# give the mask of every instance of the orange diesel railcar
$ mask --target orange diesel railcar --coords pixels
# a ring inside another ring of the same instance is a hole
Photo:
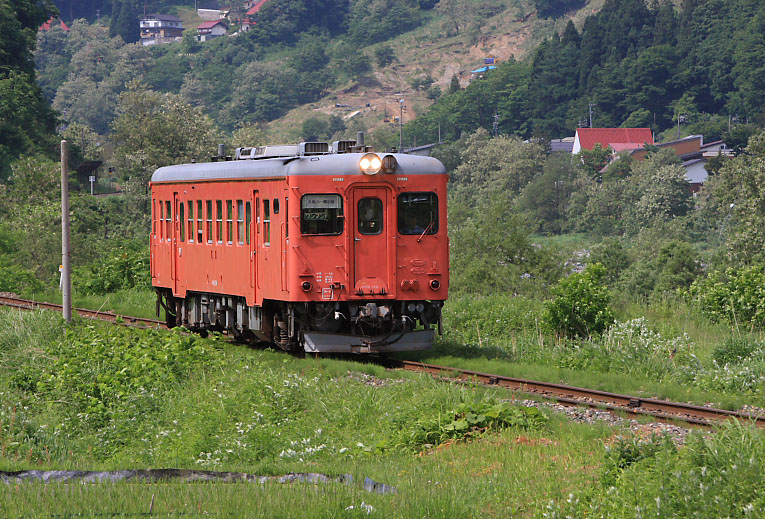
[[[442,307],[448,293],[447,175],[442,164],[434,158],[395,153],[377,154],[353,141],[237,149],[235,160],[220,157],[212,162],[177,165],[157,169],[152,178],[151,277],[158,296],[157,312],[164,308],[168,323],[199,331],[227,329],[236,336],[275,343],[286,350],[302,348],[309,352],[386,352],[429,348],[436,326],[440,332]]]

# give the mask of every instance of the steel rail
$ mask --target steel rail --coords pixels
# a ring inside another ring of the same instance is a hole
[[[679,403],[649,398],[644,398],[560,384],[511,377],[457,368],[410,361],[388,360],[383,363],[389,367],[430,374],[436,377],[468,383],[500,387],[554,400],[559,403],[570,406],[585,406],[623,412],[636,415],[644,415],[663,421],[679,421],[701,426],[709,426],[726,419],[736,419],[755,423],[758,427],[765,428],[765,416],[719,409],[684,403]],[[87,318],[98,319],[128,326],[135,326],[147,328],[167,328],[166,323],[158,320],[121,315],[113,313],[76,308],[77,314]],[[26,310],[43,309],[62,311],[62,306],[57,304],[33,301],[0,294],[0,305]]]
[[[95,319],[122,324],[146,328],[167,328],[166,323],[158,320],[122,315],[104,311],[97,311],[79,308],[72,309],[79,315],[86,318]],[[44,309],[62,312],[62,305],[51,303],[34,301],[6,295],[0,295],[0,305],[25,310]]]
[[[680,421],[696,425],[708,426],[727,419],[736,419],[755,423],[758,427],[765,428],[765,416],[712,408],[684,403],[679,403],[655,399],[638,397],[565,385],[485,373],[446,366],[442,366],[410,361],[392,361],[391,364],[405,370],[428,373],[434,376],[469,383],[473,383],[506,388],[537,396],[553,399],[562,404],[572,406],[586,406],[624,412],[637,415],[645,415],[664,421]]]

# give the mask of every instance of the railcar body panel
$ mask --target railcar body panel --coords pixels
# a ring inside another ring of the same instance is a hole
[[[404,316],[406,301],[432,302],[440,319],[440,305],[448,295],[448,249],[446,199],[447,174],[440,162],[432,158],[395,154],[395,172],[364,174],[359,170],[359,153],[333,154],[178,165],[157,169],[150,184],[152,196],[151,269],[153,287],[165,291],[171,314],[175,309],[192,328],[229,320],[245,330],[258,323],[261,338],[276,334],[282,324],[284,337],[299,336],[309,351],[374,351],[375,340],[360,344],[348,335],[337,334],[334,340],[338,349],[328,350],[334,328],[331,319],[386,319],[386,312]],[[317,327],[307,339],[284,323],[298,318],[286,316],[300,303],[309,304],[306,319]],[[420,348],[433,338],[421,333],[380,351]],[[431,308],[411,310],[430,329]],[[259,313],[271,305],[267,316]],[[384,331],[379,342],[391,335]]]

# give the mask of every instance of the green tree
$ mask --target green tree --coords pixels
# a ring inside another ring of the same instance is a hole
[[[136,43],[140,38],[139,18],[143,13],[143,2],[140,0],[113,0],[113,6],[111,23],[109,36],[113,37],[120,36],[125,43]],[[119,6],[119,12],[116,11]]]
[[[382,45],[378,47],[374,51],[376,63],[379,68],[383,68],[393,63],[396,59],[395,53],[392,47],[388,45]]]
[[[717,175],[711,176],[705,187],[709,216],[716,218],[719,234],[724,237],[729,256],[735,263],[748,263],[764,256],[762,251],[765,250],[765,228],[762,224],[765,219],[765,132],[761,132],[750,138],[744,153],[732,159],[727,160]]]
[[[578,155],[578,166],[582,172],[594,179],[600,179],[601,175],[601,171],[608,163],[613,155],[609,147],[602,147],[600,143],[596,143],[592,150],[582,149]]]
[[[128,89],[120,95],[117,110],[118,115],[113,126],[113,141],[115,145],[112,161],[120,175],[126,179],[125,186],[129,202],[127,218],[143,225],[149,219],[147,185],[152,174],[158,167],[208,158],[216,152],[217,144],[225,142],[224,137],[209,117],[204,114],[201,109],[187,104],[178,95],[158,93],[147,89],[145,85],[137,81],[128,83]]]
[[[471,208],[453,195],[450,199],[450,214],[460,214],[460,217],[452,217],[450,228],[451,252],[451,288],[458,292],[479,293],[492,293],[496,292],[527,293],[537,292],[544,286],[554,281],[560,274],[559,261],[550,250],[533,245],[529,236],[532,226],[526,216],[510,210],[504,197],[497,196],[480,200],[475,208]]]
[[[37,148],[46,148],[54,132],[55,120],[53,113],[43,99],[42,90],[36,85],[33,55],[37,29],[48,17],[57,11],[51,1],[45,0],[0,0],[0,90],[0,180],[5,179],[10,172],[10,164],[12,160]]]
[[[560,233],[566,226],[567,212],[570,198],[574,188],[574,181],[577,173],[569,154],[560,153],[549,155],[545,161],[543,172],[534,178],[523,188],[519,201],[519,208],[526,213],[534,217],[539,226],[537,230],[547,233]]]
[[[614,315],[610,307],[611,294],[605,284],[606,270],[601,264],[589,264],[582,273],[576,273],[560,280],[552,290],[554,298],[545,303],[545,311],[543,319],[547,326],[561,336],[577,337],[586,337],[604,332],[610,324],[614,323]]]
[[[426,94],[427,98],[432,100],[435,101],[441,96],[442,92],[440,87],[436,85],[434,85],[429,88],[428,89]]]
[[[337,68],[344,74],[351,79],[357,81],[369,74],[372,69],[370,60],[363,52],[353,45],[344,45],[338,54],[337,61]]]
[[[462,163],[452,172],[453,192],[466,201],[475,202],[481,199],[486,200],[497,194],[508,200],[518,195],[535,176],[542,173],[545,160],[545,151],[542,145],[531,143],[525,143],[517,137],[500,136],[492,139],[485,129],[479,129],[467,139],[467,146],[461,157]]]

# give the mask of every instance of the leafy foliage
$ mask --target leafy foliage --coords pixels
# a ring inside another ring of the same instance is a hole
[[[79,413],[86,419],[71,423],[75,427],[98,428],[107,425],[113,416],[130,417],[155,409],[158,404],[151,393],[167,387],[188,376],[192,369],[216,364],[216,351],[210,344],[193,335],[167,334],[155,331],[138,331],[112,326],[106,332],[93,325],[80,324],[67,331],[57,343],[46,345],[48,354],[55,358],[52,365],[37,372],[29,372],[28,376],[36,379],[35,390],[52,400],[66,400],[68,409],[73,416]]]
[[[701,278],[693,282],[688,293],[701,312],[713,321],[718,321],[755,326],[761,329],[765,324],[765,271],[761,265],[753,265],[748,267],[734,268],[729,268],[724,271],[714,270],[705,278]]]
[[[500,198],[494,198],[480,203],[475,209],[461,206],[457,200],[451,199],[452,214],[464,211],[460,218],[454,218],[451,230],[451,288],[456,291],[479,293],[505,292],[518,293],[528,293],[536,291],[556,279],[561,269],[553,253],[532,243],[529,237],[530,228],[526,216],[508,210],[506,203]]]
[[[418,449],[425,445],[435,446],[450,440],[457,440],[475,438],[488,432],[501,430],[510,427],[529,430],[535,430],[543,427],[549,419],[545,416],[535,407],[526,407],[512,406],[505,402],[476,401],[462,403],[453,410],[445,413],[421,418],[414,429],[402,438],[403,445]]]
[[[602,516],[620,519],[635,517],[637,510],[641,516],[664,516],[709,518],[724,517],[755,517],[765,506],[765,500],[759,490],[763,484],[762,457],[765,453],[765,436],[754,426],[728,422],[713,435],[691,434],[682,449],[677,449],[667,437],[652,437],[648,442],[629,438],[612,445],[606,452],[599,486],[572,494],[565,502],[553,503],[548,509],[548,517],[567,517]]]
[[[586,337],[603,332],[614,320],[613,313],[609,307],[610,299],[610,293],[604,284],[606,273],[605,268],[599,264],[591,264],[581,273],[576,273],[560,280],[558,284],[551,290],[555,298],[545,303],[545,313],[543,318],[546,325],[560,335]]]
[[[144,242],[128,242],[110,251],[85,267],[75,269],[73,279],[75,289],[84,294],[104,294],[124,289],[151,289],[151,283],[149,264],[149,252]]]

